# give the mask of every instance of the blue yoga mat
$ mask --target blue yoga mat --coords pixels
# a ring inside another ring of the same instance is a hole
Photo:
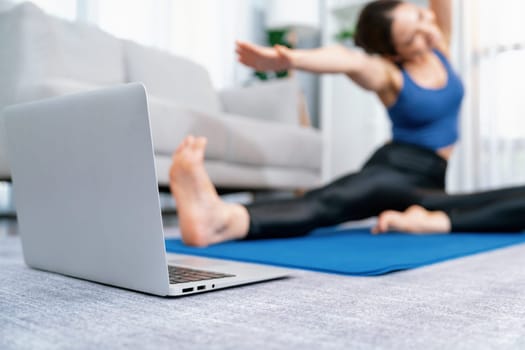
[[[195,248],[186,246],[178,239],[166,239],[166,248],[168,252],[180,253],[258,263],[350,275],[371,276],[384,274],[395,271],[414,268],[438,262],[525,242],[525,233],[513,234],[478,234],[470,233],[466,234],[456,233],[448,235],[411,235],[396,233],[391,233],[377,236],[371,235],[369,229],[328,229],[324,228],[304,237],[250,241],[238,241],[223,243],[205,248]]]

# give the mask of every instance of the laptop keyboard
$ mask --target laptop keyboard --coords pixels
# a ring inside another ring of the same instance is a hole
[[[172,266],[168,265],[169,278],[170,284],[173,284],[189,282],[207,280],[228,277],[235,277],[235,275],[226,274],[206,271],[191,269],[183,267],[176,266]]]

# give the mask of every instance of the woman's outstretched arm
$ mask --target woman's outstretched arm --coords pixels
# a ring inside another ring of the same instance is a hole
[[[341,45],[335,45],[312,49],[297,50],[278,45],[274,47],[265,47],[243,42],[237,42],[237,50],[239,62],[258,70],[272,70],[277,71],[291,69],[296,69],[316,73],[341,73],[345,74],[360,86],[365,89],[380,93],[392,85],[392,76],[396,71],[394,65],[380,56],[370,55],[360,51],[348,49]]]

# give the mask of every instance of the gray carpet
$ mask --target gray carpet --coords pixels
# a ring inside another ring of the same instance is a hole
[[[296,270],[292,278],[181,298],[165,299],[29,269],[23,264],[19,236],[0,233],[0,349],[181,349],[477,349],[525,349],[525,244],[413,270],[379,277],[350,277]]]

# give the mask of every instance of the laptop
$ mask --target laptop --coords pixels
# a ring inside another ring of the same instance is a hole
[[[184,255],[166,253],[146,92],[142,83],[133,83],[124,85],[11,106],[4,110],[2,119],[7,133],[7,149],[12,175],[14,196],[25,262],[30,267],[137,291],[163,296],[178,296],[211,291],[234,286],[284,277],[290,270],[277,267]]]

